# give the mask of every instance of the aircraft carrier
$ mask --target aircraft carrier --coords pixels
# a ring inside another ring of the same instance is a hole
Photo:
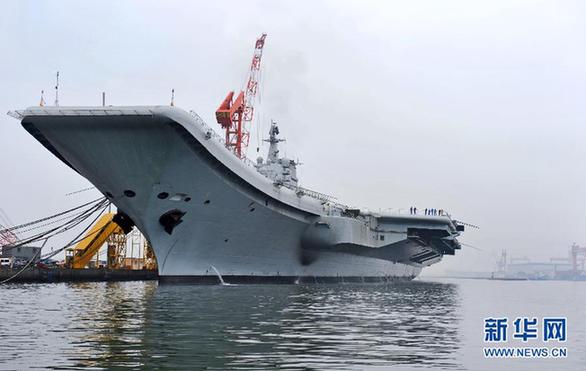
[[[270,144],[268,155],[253,162],[227,148],[224,140],[195,113],[171,106],[130,106],[62,107],[33,107],[13,113],[27,131],[55,156],[88,180],[114,204],[126,220],[135,224],[151,243],[156,254],[160,278],[164,282],[239,283],[360,282],[411,279],[417,276],[423,267],[439,262],[445,254],[452,255],[461,247],[457,239],[465,227],[446,213],[439,216],[375,212],[346,206],[325,195],[299,186],[296,171],[296,162],[280,156],[278,125],[273,123],[267,140]]]

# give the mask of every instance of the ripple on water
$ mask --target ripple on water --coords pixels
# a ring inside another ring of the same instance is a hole
[[[461,346],[458,335],[459,292],[455,284],[416,282],[396,284],[383,284],[223,286],[187,286],[159,285],[155,282],[127,282],[123,283],[92,283],[29,285],[17,284],[0,287],[0,301],[6,305],[0,313],[0,337],[3,347],[0,357],[0,364],[16,368],[46,367],[51,368],[139,368],[143,367],[194,368],[205,365],[213,369],[242,368],[359,368],[369,366],[416,365],[455,369],[462,368],[454,352]]]

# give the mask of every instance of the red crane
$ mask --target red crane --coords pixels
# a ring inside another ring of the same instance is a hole
[[[18,242],[19,240],[17,236],[9,229],[0,224],[0,251],[1,253],[2,246],[8,245],[12,245]]]
[[[226,147],[230,149],[240,158],[244,157],[249,142],[250,132],[250,125],[253,118],[254,106],[254,100],[257,92],[260,67],[263,48],[267,34],[263,33],[260,38],[256,40],[254,52],[245,91],[240,91],[234,100],[234,91],[230,91],[219,107],[216,111],[216,118],[218,122],[226,132],[225,139]]]

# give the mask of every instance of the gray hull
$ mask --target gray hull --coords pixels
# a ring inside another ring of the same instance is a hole
[[[202,282],[215,282],[219,273],[228,282],[368,281],[377,280],[410,279],[418,275],[423,267],[439,261],[444,254],[451,254],[458,248],[456,227],[450,218],[401,215],[362,215],[358,218],[334,213],[327,202],[275,184],[235,157],[215,139],[206,125],[180,109],[167,107],[77,108],[29,109],[23,114],[22,125],[54,154],[90,181],[120,209],[129,216],[153,245],[162,279],[171,281],[192,280]],[[169,213],[180,215],[180,223],[165,227],[164,215]]]

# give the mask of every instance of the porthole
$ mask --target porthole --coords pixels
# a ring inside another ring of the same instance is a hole
[[[136,193],[134,191],[130,190],[124,190],[124,192],[123,192],[125,196],[131,198],[136,196]]]
[[[204,204],[206,204],[206,205],[210,203],[210,202],[209,198],[208,200],[206,200],[205,199]]]
[[[191,197],[185,197],[184,201],[187,202],[191,201]]]
[[[166,199],[169,195],[170,194],[166,192],[162,192],[160,193],[156,196],[160,199]]]

